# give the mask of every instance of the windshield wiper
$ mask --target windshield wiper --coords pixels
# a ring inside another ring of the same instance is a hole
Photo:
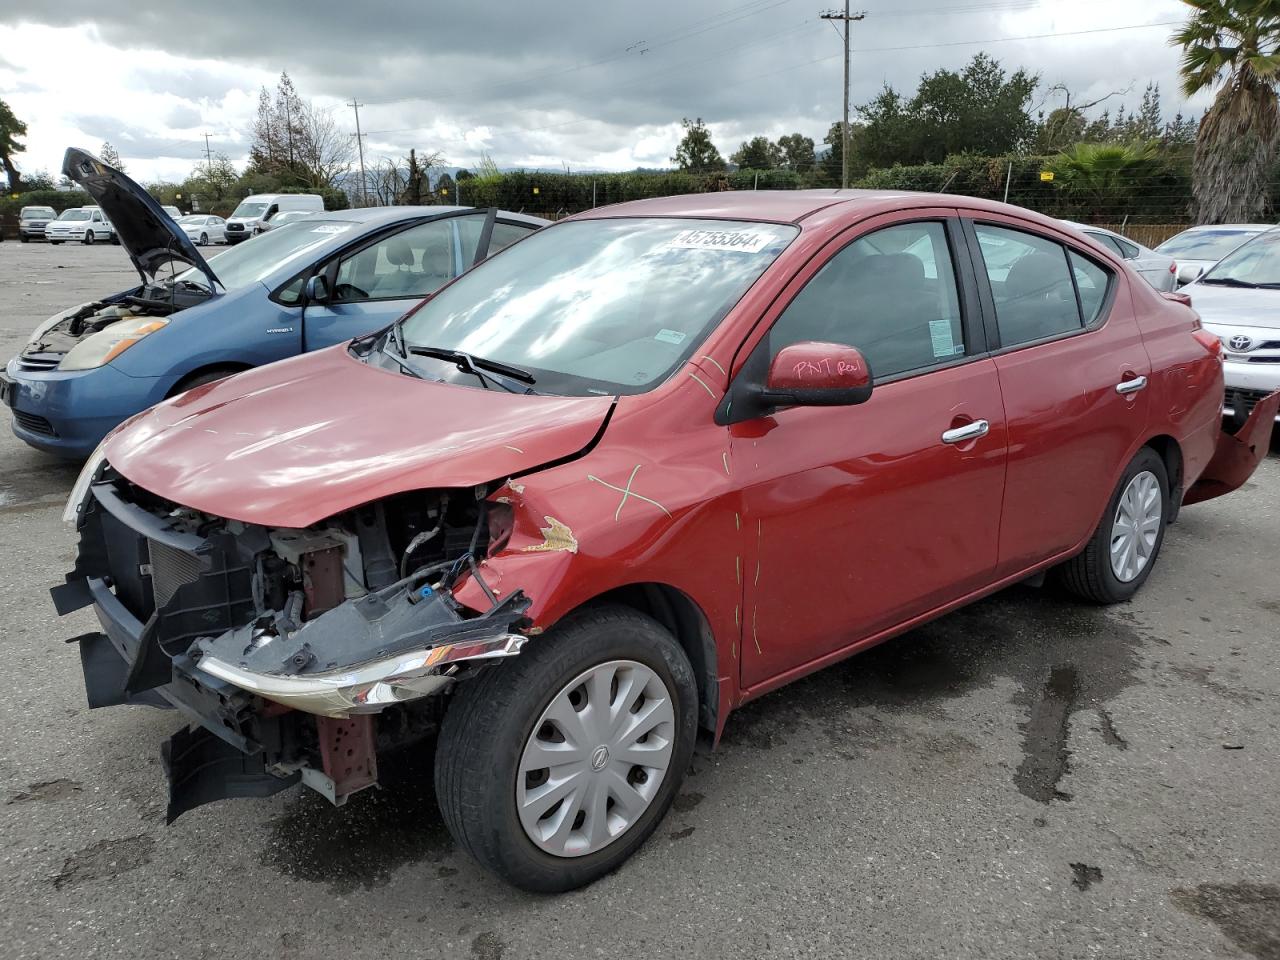
[[[1255,288],[1261,285],[1255,283],[1230,277],[1211,277],[1200,279],[1201,284],[1211,284],[1224,285],[1245,288]]]
[[[510,392],[534,393],[530,386],[537,381],[532,374],[520,368],[496,361],[471,355],[465,352],[446,348],[417,346],[406,347],[408,354],[432,357],[456,363],[460,369],[477,377],[487,389],[490,380]],[[525,386],[523,391],[490,374],[497,374],[506,380],[515,381]]]

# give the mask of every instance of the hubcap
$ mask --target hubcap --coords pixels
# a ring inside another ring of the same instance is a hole
[[[555,694],[537,722],[523,752],[517,774],[516,801],[521,824],[533,844],[555,856],[574,857],[596,852],[619,837],[640,819],[661,786],[670,763],[675,735],[674,711],[670,693],[661,678],[647,666],[632,660],[606,662],[581,673]]]
[[[1125,489],[1118,503],[1110,539],[1110,554],[1112,571],[1120,582],[1130,582],[1144,570],[1152,558],[1162,522],[1162,499],[1158,479],[1149,471],[1142,471],[1133,477]]]

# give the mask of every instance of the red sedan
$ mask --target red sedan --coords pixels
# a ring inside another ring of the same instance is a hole
[[[437,731],[436,794],[453,836],[484,865],[525,889],[563,890],[589,882],[628,858],[654,829],[675,796],[701,726],[715,737],[743,702],[1008,585],[1049,572],[1088,602],[1124,601],[1153,573],[1165,530],[1182,505],[1239,487],[1261,459],[1280,394],[1260,403],[1237,436],[1221,434],[1221,350],[1183,298],[1158,295],[1115,255],[1060,223],[1014,207],[953,196],[805,191],[684,196],[594,210],[531,235],[453,282],[390,328],[360,340],[241,374],[170,400],[120,427],[87,465],[67,508],[81,535],[78,564],[53,594],[60,613],[93,604],[102,630],[77,637],[90,706],[140,702],[178,707],[190,723],[164,746],[172,818],[211,799],[268,795],[301,781],[338,803],[376,782],[380,749]]]

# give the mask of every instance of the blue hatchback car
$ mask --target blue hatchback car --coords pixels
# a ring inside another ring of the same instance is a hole
[[[344,341],[384,327],[418,301],[487,256],[533,232],[548,221],[525,215],[463,207],[390,207],[319,213],[262,234],[207,262],[184,232],[137,183],[84,151],[68,149],[62,171],[92,195],[114,225],[142,280],[139,286],[59,313],[39,326],[22,352],[0,373],[0,398],[12,409],[14,434],[34,447],[70,458],[86,458],[110,430],[127,418],[178,392],[249,368]]]

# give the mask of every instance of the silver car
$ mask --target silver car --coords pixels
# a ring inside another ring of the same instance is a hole
[[[1173,257],[1146,247],[1128,238],[1105,228],[1068,221],[1063,221],[1123,258],[1157,291],[1171,292],[1177,288],[1177,266]]]
[[[45,229],[48,223],[56,218],[57,214],[51,206],[23,206],[19,215],[19,235],[21,242],[28,242],[32,239],[45,239]]]
[[[1185,284],[1195,280],[1224,257],[1259,234],[1273,228],[1274,224],[1238,223],[1195,226],[1181,232],[1163,242],[1156,248],[1157,252],[1173,257],[1177,262],[1178,284]]]

